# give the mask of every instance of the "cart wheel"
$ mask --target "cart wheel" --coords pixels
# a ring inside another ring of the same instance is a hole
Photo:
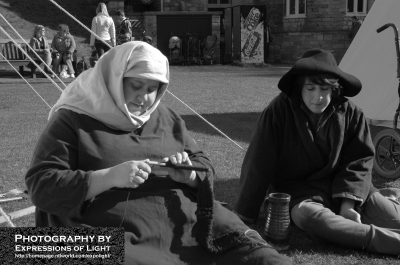
[[[373,142],[375,149],[374,168],[381,176],[386,178],[395,179],[400,177],[400,134],[396,131],[392,129],[385,129],[376,135]]]

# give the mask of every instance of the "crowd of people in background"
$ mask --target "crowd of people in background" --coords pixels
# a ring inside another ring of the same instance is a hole
[[[58,27],[58,31],[50,44],[45,35],[46,31],[44,25],[37,25],[34,30],[33,35],[29,44],[31,48],[28,53],[37,64],[45,63],[44,71],[54,79],[57,75],[62,78],[75,78],[75,71],[73,63],[74,59],[73,55],[77,52],[74,37],[70,34],[68,25],[61,23]],[[92,55],[96,56],[96,61],[114,46],[120,45],[133,40],[132,34],[131,23],[122,10],[116,10],[114,20],[109,14],[105,3],[99,3],[96,9],[96,15],[92,20],[90,42],[92,49]],[[31,62],[26,66],[32,70],[36,70],[36,66]]]
[[[72,63],[73,55],[76,50],[75,40],[69,31],[69,27],[65,24],[60,24],[58,27],[58,31],[54,37],[50,46],[47,38],[45,36],[46,31],[43,25],[37,25],[34,30],[33,36],[30,41],[31,50],[27,53],[36,61],[34,62],[39,65],[44,61],[45,65],[44,71],[53,78],[57,75],[63,78],[75,78],[75,71]],[[36,66],[31,62],[26,66],[36,71]],[[50,69],[52,64],[52,72]]]

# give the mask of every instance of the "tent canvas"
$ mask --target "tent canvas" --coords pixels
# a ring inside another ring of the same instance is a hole
[[[381,126],[392,127],[394,115],[399,103],[399,97],[397,92],[399,81],[397,77],[397,60],[394,29],[390,27],[379,33],[375,30],[388,23],[393,23],[396,27],[400,26],[400,0],[376,0],[365,19],[362,25],[345,54],[339,66],[342,70],[355,76],[361,80],[363,88],[360,93],[355,97],[349,99],[361,108],[371,124]]]

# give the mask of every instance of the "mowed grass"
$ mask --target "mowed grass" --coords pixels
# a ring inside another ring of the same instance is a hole
[[[216,169],[215,192],[216,199],[228,203],[228,208],[232,208],[236,201],[241,164],[259,114],[279,92],[276,85],[279,79],[288,69],[271,66],[267,68],[239,67],[225,66],[177,67],[171,66],[171,84],[168,90],[235,141],[242,149],[224,137],[185,106],[168,92],[161,101],[182,115],[190,132],[198,144],[210,157]],[[0,72],[0,115],[1,119],[0,142],[0,194],[15,188],[25,189],[24,179],[36,141],[46,124],[49,108],[29,86],[15,74],[8,72]],[[297,228],[293,226],[290,241],[291,250],[280,253],[290,257],[297,264],[400,264],[400,259],[395,257],[379,255],[339,247],[329,243],[313,239]],[[32,86],[51,107],[60,95],[60,91],[49,81],[43,78],[28,79]],[[30,200],[26,199],[20,201],[4,203],[0,206],[8,213],[31,206]],[[380,177],[374,172],[373,177],[375,187],[400,187],[400,180],[388,180]],[[13,220],[17,226],[34,226],[34,215]],[[265,220],[264,213],[261,213],[259,220],[253,227],[262,233]],[[370,126],[373,136],[383,128]]]
[[[228,208],[232,208],[237,196],[240,167],[258,116],[265,107],[279,92],[276,86],[279,79],[288,69],[271,67],[267,68],[242,68],[226,66],[203,66],[201,67],[171,67],[171,82],[170,91],[234,140],[243,150],[217,132],[170,94],[165,95],[163,102],[180,113],[185,120],[189,130],[200,147],[209,155],[216,169],[215,194],[216,200],[228,202]],[[15,188],[25,189],[24,177],[28,168],[35,144],[46,123],[49,108],[30,87],[7,67],[8,71],[0,71],[0,194]],[[67,23],[77,43],[78,55],[87,57],[90,53],[89,40],[90,34],[81,26],[48,1],[40,0],[0,0],[0,12],[25,39],[30,39],[35,25],[40,24],[46,26],[46,36],[52,40],[59,23]],[[293,226],[290,242],[291,250],[281,253],[290,257],[297,264],[400,264],[400,260],[393,257],[371,254],[359,251],[350,250],[312,239]],[[89,28],[96,7],[88,5],[86,0],[55,0],[60,5]],[[42,78],[28,80],[50,106],[54,104],[60,95],[60,91],[49,81]],[[8,213],[32,206],[31,200],[25,199],[20,201],[3,203],[0,206]],[[373,173],[373,184],[378,187],[400,187],[400,180],[391,181],[380,177]],[[34,215],[32,214],[12,221],[18,226],[34,226]],[[0,19],[0,25],[14,38],[19,38],[4,21]],[[262,212],[258,223],[253,227],[262,233],[265,218]],[[370,126],[373,136],[383,128]],[[0,38],[7,38],[4,33],[0,31]]]

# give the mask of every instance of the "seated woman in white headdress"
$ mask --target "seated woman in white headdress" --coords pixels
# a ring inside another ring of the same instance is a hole
[[[263,240],[258,233],[250,229],[234,214],[213,200],[212,183],[214,171],[210,161],[188,133],[184,122],[177,113],[160,103],[169,83],[169,66],[167,58],[158,50],[147,43],[133,41],[116,47],[101,57],[95,67],[84,72],[64,90],[60,98],[51,111],[48,123],[36,146],[30,168],[26,176],[26,183],[33,202],[36,206],[36,226],[59,226],[123,227],[125,232],[125,263],[130,264],[292,264],[289,258],[281,256]],[[209,168],[209,173],[168,168],[166,172],[154,171],[148,160]]]

